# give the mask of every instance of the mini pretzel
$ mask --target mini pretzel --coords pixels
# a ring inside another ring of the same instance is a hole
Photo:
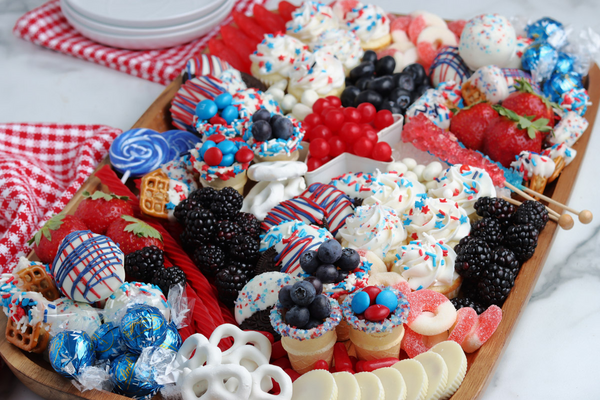
[[[222,358],[222,364],[234,364],[242,366],[252,373],[263,365],[269,364],[269,360],[265,356],[259,349],[251,345],[244,345],[239,347],[232,352]],[[269,379],[261,383],[262,390],[266,392],[272,389],[272,381]]]
[[[159,218],[168,219],[168,211],[165,207],[169,201],[168,193],[169,187],[169,178],[160,168],[147,174],[142,178],[140,192],[140,208],[143,213]]]
[[[224,324],[217,327],[213,332],[209,340],[210,344],[216,347],[223,338],[232,337],[234,341],[233,345],[228,349],[222,353],[224,359],[243,345],[251,344],[257,348],[264,355],[267,360],[269,360],[271,355],[271,343],[265,336],[260,333],[251,331],[243,331],[235,325],[229,324]]]
[[[283,371],[280,367],[269,364],[263,364],[252,373],[252,389],[251,400],[288,400],[292,398],[293,384],[291,379],[288,374]],[[271,394],[266,390],[264,385],[261,385],[261,382],[266,381],[271,382],[271,378],[279,384],[280,389],[280,393],[276,395]]]
[[[252,375],[243,367],[233,364],[227,364],[198,368],[188,374],[183,380],[180,386],[182,396],[184,400],[249,400],[253,386]],[[226,384],[233,381],[234,385],[230,384]]]
[[[222,355],[219,348],[209,343],[208,339],[200,334],[194,334],[185,341],[178,352],[175,361],[182,373],[178,380],[178,384],[185,379],[185,377],[195,370],[205,365],[212,366],[221,365]]]

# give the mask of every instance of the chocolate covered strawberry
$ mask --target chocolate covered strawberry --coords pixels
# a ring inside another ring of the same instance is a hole
[[[27,244],[33,245],[33,249],[42,262],[48,264],[52,263],[57,253],[58,248],[64,238],[69,234],[75,231],[84,230],[88,230],[88,227],[78,218],[72,215],[68,215],[61,213],[54,216],[49,220],[43,226]]]
[[[559,106],[550,102],[548,99],[535,93],[530,83],[522,79],[517,79],[515,86],[518,89],[510,95],[503,101],[502,106],[507,109],[511,110],[522,116],[533,116],[533,121],[536,121],[541,118],[547,119],[550,127],[554,127],[554,115],[553,106],[558,108]]]
[[[552,128],[547,125],[548,121],[545,117],[533,121],[533,116],[524,117],[519,115],[513,111],[500,106],[494,106],[494,109],[498,112],[501,117],[496,119],[485,131],[484,148],[484,153],[488,155],[492,160],[499,162],[506,167],[510,167],[510,164],[520,152],[525,150],[533,152],[540,153],[542,144],[543,138]]]
[[[467,148],[480,151],[483,151],[484,138],[485,132],[488,127],[499,115],[488,102],[481,102],[462,109],[451,119],[450,130]]]
[[[149,225],[145,222],[128,215],[122,215],[111,223],[107,230],[106,235],[111,238],[114,242],[118,244],[125,255],[149,246],[156,246],[161,249],[163,249],[162,235],[154,228]]]
[[[75,212],[75,216],[85,223],[92,232],[99,234],[105,234],[110,224],[122,215],[128,215],[133,216],[133,209],[129,201],[129,197],[125,196],[119,196],[98,191],[91,194],[86,191],[83,193],[84,199],[79,205]]]

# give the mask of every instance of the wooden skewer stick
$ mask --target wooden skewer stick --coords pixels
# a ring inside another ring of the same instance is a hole
[[[523,186],[520,188],[525,192],[532,194],[550,203],[558,206],[578,216],[579,221],[584,224],[589,224],[593,219],[593,215],[591,211],[587,210],[578,211],[551,198]],[[510,184],[511,183],[505,182],[506,186],[520,194],[517,188]]]
[[[567,214],[560,215],[559,217],[549,212],[549,217],[552,221],[557,222],[560,227],[566,230],[570,230],[574,226],[574,222],[571,216]],[[520,206],[523,203],[508,197],[504,196],[502,198],[508,202],[514,205]]]
[[[523,191],[507,182],[505,182],[505,185],[523,197],[529,200],[538,201],[534,199],[534,198]],[[560,214],[554,210],[553,210],[546,206],[546,208],[550,215],[555,215],[558,219],[560,216]]]

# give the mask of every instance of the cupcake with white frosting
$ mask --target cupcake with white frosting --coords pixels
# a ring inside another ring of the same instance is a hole
[[[379,6],[371,4],[363,5],[359,3],[358,5],[345,15],[346,28],[356,34],[361,41],[361,45],[364,50],[372,50],[377,51],[383,49],[391,43],[392,38],[390,32],[390,21],[385,11]]]
[[[301,56],[303,52],[308,50],[308,46],[297,39],[291,36],[283,34],[266,34],[262,42],[258,44],[256,51],[250,55],[250,60],[252,61],[251,70],[252,75],[269,87],[276,82],[284,79],[288,79],[293,67],[295,60]]]
[[[298,39],[307,44],[310,44],[316,40],[319,35],[329,29],[338,28],[339,26],[331,8],[322,3],[314,1],[307,1],[292,13],[292,19],[286,23],[286,33]]]
[[[355,67],[360,63],[364,53],[359,39],[354,32],[337,28],[333,28],[326,31],[319,35],[315,41],[311,43],[310,47],[312,51],[323,49],[333,54],[336,58],[342,62],[346,75]]]
[[[320,49],[313,53],[307,52],[294,62],[293,70],[290,75],[290,81],[288,87],[288,92],[294,96],[300,101],[304,92],[308,90],[314,90],[320,97],[335,96],[340,96],[345,87],[345,71],[341,61],[325,49]]]

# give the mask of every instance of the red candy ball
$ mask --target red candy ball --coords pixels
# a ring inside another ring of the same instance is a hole
[[[330,150],[330,145],[325,139],[319,138],[311,141],[309,148],[310,153],[312,157],[320,159],[325,157],[329,154]]]
[[[378,142],[374,147],[372,153],[372,158],[379,161],[386,162],[391,161],[392,150],[389,144],[385,142]]]
[[[364,157],[370,157],[372,153],[374,146],[374,142],[363,136],[358,139],[354,144],[353,149],[354,147],[354,153],[359,156]]]
[[[225,140],[225,136],[221,134],[216,134],[208,137],[207,140],[213,141],[214,142],[218,144],[219,143]]]
[[[214,115],[209,121],[210,124],[215,125],[227,125],[227,122],[221,116],[217,115]]]
[[[337,109],[333,109],[328,111],[324,115],[325,125],[333,132],[338,132],[344,123],[345,117],[344,119],[344,114],[341,110]]]
[[[361,135],[360,127],[355,123],[350,122],[346,122],[342,127],[340,131],[340,135],[343,141],[350,145],[355,143],[359,139]]]
[[[324,125],[320,125],[311,129],[311,135],[310,133],[311,141],[317,139],[322,138],[320,139],[329,140],[332,136],[333,138],[333,134],[329,128]]]
[[[384,129],[393,124],[394,120],[391,111],[387,110],[380,110],[376,115],[375,117],[374,124],[377,129],[380,130]]]
[[[375,304],[370,306],[365,310],[364,315],[365,319],[369,321],[375,322],[382,321],[390,314],[389,308],[383,305],[379,304]]]
[[[340,97],[335,96],[327,96],[326,99],[330,103],[332,107],[338,107],[338,108],[342,106]]]
[[[325,163],[319,159],[313,157],[309,157],[306,163],[308,171],[312,171],[317,169],[321,167],[321,166]]]
[[[320,115],[316,113],[310,113],[312,114],[307,115],[303,121],[303,125],[309,126],[313,128],[317,126],[322,125],[323,121]]]
[[[364,293],[365,291],[369,296],[371,304],[375,304],[375,301],[377,296],[381,291],[381,289],[375,286],[368,286],[363,289]]]
[[[333,158],[338,157],[336,156],[340,155],[346,151],[346,146],[343,140],[339,137],[333,137],[328,140],[330,147],[330,149],[329,156]]]
[[[239,149],[235,155],[236,162],[237,161],[241,163],[247,163],[251,161],[254,157],[254,153],[247,147],[243,147]]]
[[[376,109],[372,104],[368,103],[361,103],[357,108],[357,109],[361,114],[361,121],[364,123],[369,123],[373,121],[375,117],[376,113]]]
[[[210,166],[216,166],[221,163],[223,156],[221,150],[216,147],[212,147],[207,150],[204,154],[204,161]]]
[[[320,369],[323,370],[329,370],[329,366],[327,362],[324,360],[320,360],[316,361],[314,368],[316,370]]]
[[[324,109],[324,108],[329,107],[331,106],[329,102],[325,99],[323,98],[319,98],[313,105],[313,112],[319,114],[321,114]]]
[[[362,131],[362,136],[368,138],[371,142],[376,143],[377,143],[379,139],[377,131],[376,132],[374,128],[370,127],[369,129],[364,129],[366,130]]]
[[[343,110],[345,118],[345,121],[348,122],[360,123],[362,119],[362,115],[361,114],[356,108],[352,107],[348,107]]]

